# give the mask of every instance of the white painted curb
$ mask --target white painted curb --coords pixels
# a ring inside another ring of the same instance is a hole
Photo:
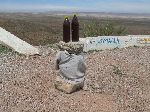
[[[102,36],[94,37],[80,38],[80,40],[83,44],[84,42],[84,51],[87,52],[91,50],[101,50],[110,49],[119,48],[123,48],[131,46],[150,46],[150,35],[130,35],[128,36]]]
[[[39,54],[39,50],[26,42],[20,39],[14,35],[4,29],[0,27],[0,44],[1,44],[5,46],[9,47],[13,50],[17,52],[22,54],[29,55]]]

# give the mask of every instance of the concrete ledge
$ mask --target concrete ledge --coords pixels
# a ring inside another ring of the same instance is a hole
[[[1,44],[8,47],[17,52],[21,54],[30,55],[39,54],[39,50],[26,42],[20,39],[14,35],[4,29],[0,27],[0,44]]]
[[[80,42],[84,44],[84,46],[83,51],[86,52],[93,50],[103,50],[107,49],[122,48],[132,46],[150,46],[150,35],[131,35],[127,36],[102,36],[94,37],[80,38]]]

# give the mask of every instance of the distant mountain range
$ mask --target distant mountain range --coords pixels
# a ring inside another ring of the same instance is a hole
[[[32,11],[34,10],[30,11],[31,10],[25,11],[27,10],[23,11],[22,10],[20,11],[2,11],[0,10],[1,13],[23,13],[21,14],[26,13],[38,14],[42,14],[46,15],[45,14],[50,16],[51,15],[55,16],[70,15],[77,14],[78,16],[89,17],[99,17],[104,18],[102,17],[107,18],[107,17],[110,18],[134,18],[138,19],[136,18],[143,19],[150,19],[150,13],[119,13],[103,12],[81,12],[65,11]]]
[[[58,15],[62,16],[60,15],[70,15],[77,14],[78,16],[93,17],[102,17],[107,18],[105,17],[112,18],[140,18],[138,19],[142,18],[140,19],[145,18],[150,19],[150,14],[144,13],[113,13],[99,12],[63,12],[56,11],[52,12],[46,12],[49,14],[60,16]]]

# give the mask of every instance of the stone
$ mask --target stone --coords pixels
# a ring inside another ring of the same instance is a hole
[[[60,41],[60,42],[56,44],[59,49],[63,51],[65,50],[69,52],[70,53],[79,53],[83,52],[84,45],[83,42],[70,42],[66,43],[62,41]]]
[[[58,90],[63,92],[67,94],[70,94],[79,90],[83,88],[84,84],[84,81],[79,83],[74,84],[76,83],[70,83],[66,81],[59,76],[57,76],[56,79],[55,84],[54,84],[56,89],[58,89]]]
[[[39,54],[39,50],[26,42],[20,39],[14,35],[4,29],[0,27],[0,44],[2,44],[4,46],[8,47],[13,50],[21,54],[30,55],[32,55]]]

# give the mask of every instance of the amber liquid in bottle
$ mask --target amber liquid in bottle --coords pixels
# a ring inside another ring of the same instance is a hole
[[[78,19],[76,15],[75,14],[72,20],[71,26],[72,30],[72,41],[74,42],[78,42],[79,40],[79,24]]]
[[[68,42],[70,41],[70,23],[68,18],[65,18],[63,25],[63,41],[67,43]]]

